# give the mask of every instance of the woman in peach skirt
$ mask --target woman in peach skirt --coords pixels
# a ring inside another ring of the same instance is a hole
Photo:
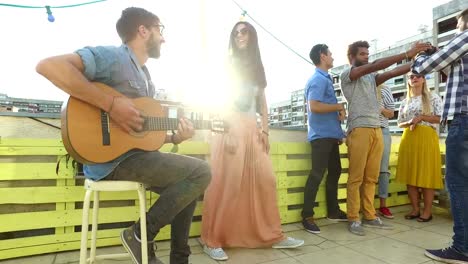
[[[222,247],[234,247],[257,248],[263,247],[284,248],[294,248],[302,245],[304,241],[286,237],[282,232],[276,194],[276,180],[269,157],[268,126],[267,106],[264,92],[266,85],[265,73],[261,60],[256,30],[248,22],[238,22],[232,30],[230,40],[230,60],[233,76],[233,86],[235,90],[231,97],[233,104],[231,113],[227,115],[226,119],[229,124],[229,133],[214,136],[212,143],[211,154],[212,180],[204,196],[201,240],[204,245],[204,252],[216,260],[224,260],[228,258]],[[257,120],[257,116],[261,117],[261,125]]]

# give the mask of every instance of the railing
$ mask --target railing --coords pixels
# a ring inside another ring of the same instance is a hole
[[[0,259],[5,259],[23,256],[79,249],[80,241],[82,202],[84,194],[82,177],[77,177],[72,161],[65,158],[66,152],[61,141],[53,139],[7,139],[0,139]],[[277,179],[278,202],[282,223],[296,222],[301,220],[300,214],[303,201],[303,190],[311,165],[309,143],[271,143],[271,157]],[[131,224],[138,218],[137,194],[127,192],[115,193],[108,192],[101,195],[100,212],[100,231],[98,231],[98,246],[120,245],[119,234],[122,228]],[[408,203],[405,185],[394,182],[395,168],[397,160],[397,145],[393,145],[390,163],[392,175],[389,187],[390,196],[387,201],[389,207]],[[204,142],[186,142],[179,147],[179,153],[209,159],[209,145]],[[340,148],[343,171],[339,184],[338,196],[342,209],[346,210],[346,189],[348,161],[346,157],[346,148],[343,144]],[[314,215],[318,218],[326,216],[325,189],[322,183],[317,196],[317,205]],[[196,209],[190,235],[195,236],[200,234],[200,220],[203,205],[200,200]],[[157,240],[170,239],[169,227],[165,227],[157,237]],[[147,192],[147,206],[151,206],[157,199],[159,195]],[[171,146],[162,147],[161,151],[168,151]],[[56,174],[56,163],[60,163]]]

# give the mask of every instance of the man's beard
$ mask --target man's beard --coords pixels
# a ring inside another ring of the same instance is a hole
[[[147,42],[147,51],[148,55],[150,58],[154,58],[156,59],[160,57],[160,45],[157,44],[152,35]]]
[[[357,67],[367,64],[368,63],[365,63],[356,59],[354,62],[354,66]]]

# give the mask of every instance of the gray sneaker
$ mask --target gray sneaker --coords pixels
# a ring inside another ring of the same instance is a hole
[[[134,231],[134,226],[128,227],[130,228],[124,229],[121,233],[121,240],[123,245],[126,250],[130,255],[134,263],[138,264],[142,264],[141,245],[141,241],[137,237]],[[165,264],[158,259],[155,255],[154,247],[154,243],[148,243],[148,264]]]
[[[352,233],[356,235],[363,236],[365,235],[365,233],[360,221],[350,221],[348,225],[348,230]]]
[[[386,224],[384,224],[382,220],[378,217],[376,219],[372,220],[367,220],[363,219],[362,224],[365,227],[377,228],[382,229],[389,230],[393,229],[393,226]]]
[[[203,247],[203,251],[209,256],[213,259],[216,260],[222,261],[223,260],[227,260],[228,258],[227,254],[226,254],[222,248],[213,248],[209,247],[205,244]]]

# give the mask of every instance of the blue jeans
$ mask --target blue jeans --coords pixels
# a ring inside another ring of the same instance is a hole
[[[446,182],[449,193],[451,205],[451,210],[454,222],[454,228],[453,245],[457,250],[466,255],[468,255],[468,115],[456,115],[450,125],[448,135],[446,141]]]
[[[380,166],[380,172],[378,181],[379,187],[379,198],[387,198],[388,196],[388,191],[390,174],[389,167],[389,162],[391,147],[391,137],[389,128],[382,128],[383,139],[384,145],[384,149]]]

